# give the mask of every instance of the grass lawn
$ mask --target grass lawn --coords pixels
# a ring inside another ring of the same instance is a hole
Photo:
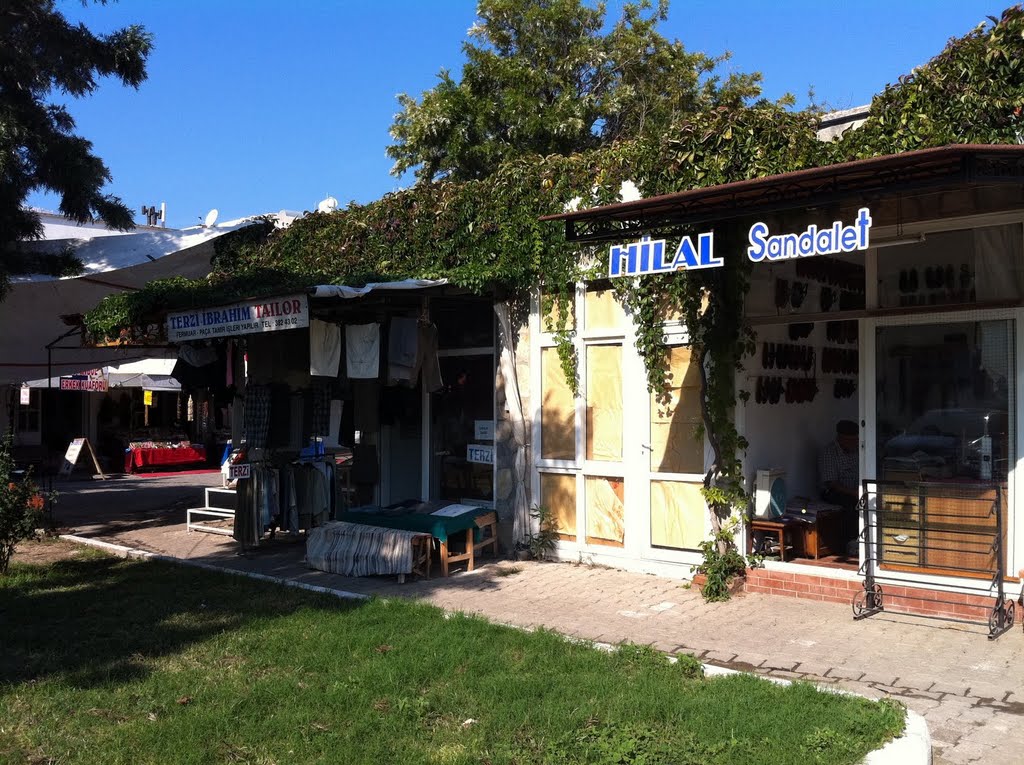
[[[669,663],[650,649],[633,647],[611,654],[543,632],[529,634],[411,602],[379,601],[349,603],[288,588],[156,562],[128,562],[85,551],[74,558],[42,566],[15,565],[0,582],[0,763],[279,763],[694,763],[786,764],[853,763],[903,729],[904,714],[900,706],[819,692],[806,684],[783,687],[745,675],[705,680],[694,676],[692,662]]]

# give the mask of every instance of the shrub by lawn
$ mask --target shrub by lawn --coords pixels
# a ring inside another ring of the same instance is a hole
[[[346,602],[293,589],[156,562],[130,562],[89,553],[46,566],[15,565],[0,581],[0,763],[315,763],[576,763],[769,764],[853,763],[903,729],[904,711],[897,705],[820,692],[807,685],[780,686],[749,676],[702,679],[694,660],[671,664],[651,649],[631,646],[612,654],[544,632],[526,633],[420,604],[398,601]]]

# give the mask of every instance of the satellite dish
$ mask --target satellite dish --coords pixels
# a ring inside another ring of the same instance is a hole
[[[332,196],[328,196],[317,204],[317,211],[321,213],[328,213],[333,212],[338,209],[339,203],[337,199]]]
[[[209,211],[206,216],[204,220],[204,227],[213,227],[218,219],[219,211],[215,208]]]

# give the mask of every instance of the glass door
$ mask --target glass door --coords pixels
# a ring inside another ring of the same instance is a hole
[[[494,354],[444,355],[439,360],[444,387],[431,396],[431,426],[432,484],[430,494],[432,498],[493,507],[495,440],[494,425]]]

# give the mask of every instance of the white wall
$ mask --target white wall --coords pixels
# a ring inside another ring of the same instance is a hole
[[[752,487],[756,471],[760,469],[778,468],[786,471],[786,486],[790,497],[801,495],[819,498],[817,459],[819,451],[835,437],[835,422],[841,419],[859,420],[857,394],[845,399],[836,399],[833,395],[833,383],[836,377],[854,378],[858,375],[821,375],[821,348],[827,346],[854,348],[853,344],[839,345],[825,340],[825,322],[817,322],[809,338],[793,341],[789,339],[787,324],[757,327],[757,355],[746,359],[739,387],[750,392],[750,400],[743,405],[743,433],[750,443],[744,462],[748,488]],[[762,369],[761,353],[764,341],[814,345],[816,352],[815,372],[820,390],[812,403],[786,403],[783,397],[777,404],[757,404],[755,400],[756,377],[761,376],[800,377],[806,374],[801,371]]]

